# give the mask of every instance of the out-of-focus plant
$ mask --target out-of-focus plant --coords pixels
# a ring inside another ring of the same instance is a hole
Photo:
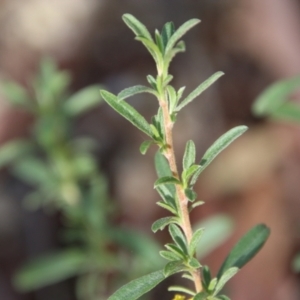
[[[290,78],[278,81],[271,85],[262,92],[257,98],[254,103],[252,108],[254,115],[261,117],[266,117],[274,121],[288,122],[291,123],[291,122],[295,124],[300,123],[300,106],[298,103],[292,102],[290,98],[293,94],[295,92],[299,91],[300,87],[300,76]],[[294,259],[292,263],[292,267],[295,272],[300,272],[300,252]]]
[[[161,32],[156,29],[154,39],[145,26],[130,14],[124,14],[123,20],[136,36],[136,40],[140,41],[146,48],[154,59],[157,69],[157,76],[147,75],[149,86],[140,85],[128,88],[116,95],[101,89],[101,96],[109,105],[141,131],[148,136],[149,140],[144,141],[140,147],[141,154],[145,154],[151,145],[156,145],[159,149],[155,157],[155,162],[158,178],[154,185],[161,198],[157,204],[168,211],[170,216],[155,221],[151,228],[155,232],[168,227],[172,242],[165,245],[166,250],[160,251],[160,255],[169,261],[164,268],[134,280],[123,286],[112,295],[108,300],[134,300],[139,298],[168,277],[176,273],[182,273],[184,278],[193,282],[195,288],[191,289],[183,286],[172,286],[168,289],[177,293],[174,299],[187,299],[182,293],[189,295],[189,299],[200,300],[225,300],[229,298],[221,293],[224,286],[261,248],[269,235],[269,229],[263,224],[257,225],[242,238],[232,250],[222,265],[216,277],[212,277],[209,267],[201,265],[194,255],[204,232],[204,227],[193,231],[190,220],[190,212],[204,202],[197,200],[197,195],[194,190],[194,186],[199,176],[218,154],[237,138],[246,131],[247,126],[239,126],[232,129],[219,138],[206,152],[200,161],[196,163],[196,148],[192,140],[187,142],[182,162],[182,173],[177,166],[173,142],[173,129],[178,113],[218,79],[223,73],[217,72],[199,86],[181,101],[185,87],[176,90],[170,83],[173,77],[169,72],[169,65],[176,54],[185,50],[185,45],[181,38],[186,32],[200,22],[196,18],[185,23],[176,30],[172,22],[165,24]],[[150,123],[124,100],[129,97],[144,92],[151,94],[157,99],[159,107],[157,113]]]
[[[17,273],[14,279],[14,284],[19,291],[30,291],[77,275],[77,283],[76,288],[78,299],[91,300],[107,299],[107,294],[118,284],[129,278],[147,270],[152,270],[160,265],[159,259],[154,255],[158,248],[152,240],[136,232],[119,228],[113,224],[114,212],[112,203],[108,197],[106,179],[100,171],[92,152],[96,143],[87,138],[75,138],[72,132],[74,118],[99,104],[102,100],[99,92],[100,86],[96,85],[87,87],[72,95],[67,92],[71,77],[64,71],[59,71],[51,59],[44,59],[41,64],[38,74],[27,89],[12,81],[1,82],[1,92],[12,104],[25,110],[35,118],[30,139],[14,140],[0,147],[0,167],[8,166],[16,176],[31,186],[31,192],[25,197],[24,202],[27,208],[36,209],[42,207],[47,210],[60,211],[63,223],[65,227],[63,234],[64,248],[54,253],[43,256],[25,264]]]

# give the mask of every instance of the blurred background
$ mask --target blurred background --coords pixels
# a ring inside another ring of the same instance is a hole
[[[175,137],[178,158],[180,162],[186,140],[193,139],[197,146],[199,159],[212,142],[231,127],[244,124],[250,127],[249,131],[223,152],[203,174],[197,188],[198,197],[207,203],[192,213],[194,223],[219,213],[228,214],[235,224],[232,234],[223,244],[209,253],[204,260],[216,272],[230,249],[245,232],[257,223],[266,223],[273,233],[262,251],[229,283],[228,292],[232,300],[282,299],[289,300],[300,299],[299,276],[293,269],[293,260],[299,249],[300,184],[300,126],[273,122],[255,118],[251,112],[251,105],[258,94],[274,81],[300,74],[300,2],[296,0],[204,0],[200,1],[106,0],[0,0],[0,81],[11,80],[30,91],[30,81],[37,73],[42,57],[51,56],[60,70],[67,70],[71,74],[70,91],[74,92],[93,84],[100,85],[114,93],[134,84],[146,84],[146,74],[155,75],[155,65],[143,46],[135,41],[132,33],[121,20],[123,13],[132,13],[152,31],[168,21],[173,21],[177,27],[190,18],[200,18],[202,23],[185,36],[187,51],[175,58],[171,69],[176,87],[186,86],[187,93],[216,71],[222,70],[226,74],[197,101],[192,104],[179,115]],[[153,163],[154,149],[144,157],[137,150],[144,137],[103,102],[73,119],[71,139],[78,136],[92,138],[97,144],[93,151],[94,162],[108,182],[108,195],[115,208],[112,222],[122,228],[133,229],[144,236],[157,239],[161,244],[169,240],[163,233],[153,235],[149,229],[153,221],[165,214],[156,204],[158,197],[153,189],[155,174]],[[33,188],[5,167],[0,172],[0,300],[20,300],[75,299],[75,278],[71,278],[35,291],[20,293],[12,282],[13,275],[28,260],[64,247],[60,234],[64,225],[61,211],[29,210],[23,207],[23,199]],[[32,128],[37,116],[11,103],[5,93],[0,88],[0,147],[17,138],[32,139]],[[157,103],[149,96],[139,96],[129,100],[148,120],[155,111]],[[162,287],[148,299],[172,299],[172,294],[162,294],[166,287]]]

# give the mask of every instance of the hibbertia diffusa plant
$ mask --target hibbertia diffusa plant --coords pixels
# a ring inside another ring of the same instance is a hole
[[[134,280],[117,290],[108,300],[134,300],[151,290],[166,278],[176,273],[182,273],[182,277],[192,281],[194,285],[194,290],[181,286],[172,286],[168,289],[177,293],[174,299],[187,299],[183,294],[188,294],[189,299],[198,300],[225,300],[230,298],[219,294],[228,280],[234,276],[260,249],[268,238],[270,231],[265,225],[260,224],[251,229],[234,247],[223,263],[216,277],[212,277],[209,267],[201,265],[195,256],[196,249],[205,228],[193,231],[190,219],[190,212],[204,202],[197,200],[197,195],[193,189],[198,177],[220,152],[247,130],[247,126],[239,126],[230,130],[219,138],[205,153],[199,163],[196,162],[196,149],[193,141],[187,141],[182,162],[182,174],[178,171],[173,142],[173,129],[178,113],[224,74],[219,71],[197,87],[181,101],[185,87],[176,90],[170,83],[174,77],[169,72],[169,65],[176,54],[185,51],[185,43],[180,40],[185,33],[200,22],[198,19],[192,19],[186,22],[176,30],[172,22],[166,23],[161,32],[156,30],[154,39],[144,25],[133,16],[125,13],[123,20],[136,36],[136,40],[140,41],[146,48],[154,59],[157,69],[157,77],[147,75],[148,86],[139,85],[127,88],[116,95],[101,89],[101,96],[110,106],[151,139],[141,143],[140,152],[144,155],[153,143],[159,148],[155,158],[155,164],[158,176],[154,186],[161,198],[157,204],[168,211],[171,215],[155,221],[152,227],[153,233],[168,227],[172,242],[165,245],[166,250],[160,251],[160,255],[169,261],[163,269]],[[150,93],[157,99],[159,107],[157,113],[150,123],[124,100],[129,97],[140,93]]]

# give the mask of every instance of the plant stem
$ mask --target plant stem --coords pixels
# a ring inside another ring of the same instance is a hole
[[[166,142],[167,146],[164,154],[169,163],[172,174],[175,178],[180,179],[178,172],[174,150],[173,141],[173,135],[172,131],[173,127],[173,123],[170,117],[168,103],[164,97],[160,97],[159,102],[163,113],[165,134]],[[178,198],[179,205],[181,214],[181,226],[183,230],[187,240],[188,244],[190,244],[192,238],[193,232],[190,220],[189,212],[188,207],[188,200],[181,185],[177,184],[176,187],[176,191]],[[199,271],[196,271],[191,274],[193,275],[195,287],[197,293],[202,290],[202,286],[201,279]]]

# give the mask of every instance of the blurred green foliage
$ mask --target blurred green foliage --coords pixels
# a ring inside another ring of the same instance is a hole
[[[287,122],[291,122],[295,124],[300,123],[300,105],[290,100],[295,92],[299,92],[300,88],[300,77],[299,76],[281,80],[274,83],[264,90],[257,98],[254,103],[252,108],[254,115],[261,117],[267,117],[275,121]],[[292,269],[296,272],[300,272],[300,252],[294,259],[292,263]]]
[[[4,96],[15,106],[23,109],[34,116],[35,120],[32,129],[32,134],[30,138],[11,141],[0,148],[0,167],[8,166],[16,176],[31,186],[31,192],[24,198],[24,203],[27,208],[33,209],[44,208],[48,210],[60,211],[65,227],[62,235],[64,239],[65,246],[62,250],[43,256],[25,264],[17,273],[14,278],[14,283],[17,289],[24,292],[40,288],[77,275],[77,293],[78,299],[91,300],[107,299],[107,296],[115,286],[144,271],[155,269],[161,265],[159,256],[153,255],[158,252],[158,248],[152,240],[132,230],[121,229],[112,223],[114,212],[112,203],[108,196],[106,179],[99,169],[92,151],[95,146],[95,142],[85,137],[79,138],[74,138],[73,131],[73,124],[74,118],[101,103],[100,86],[96,85],[87,87],[72,95],[67,92],[71,79],[68,73],[57,68],[53,60],[47,58],[42,61],[37,75],[27,89],[14,82],[8,81],[1,83],[1,90]]]

